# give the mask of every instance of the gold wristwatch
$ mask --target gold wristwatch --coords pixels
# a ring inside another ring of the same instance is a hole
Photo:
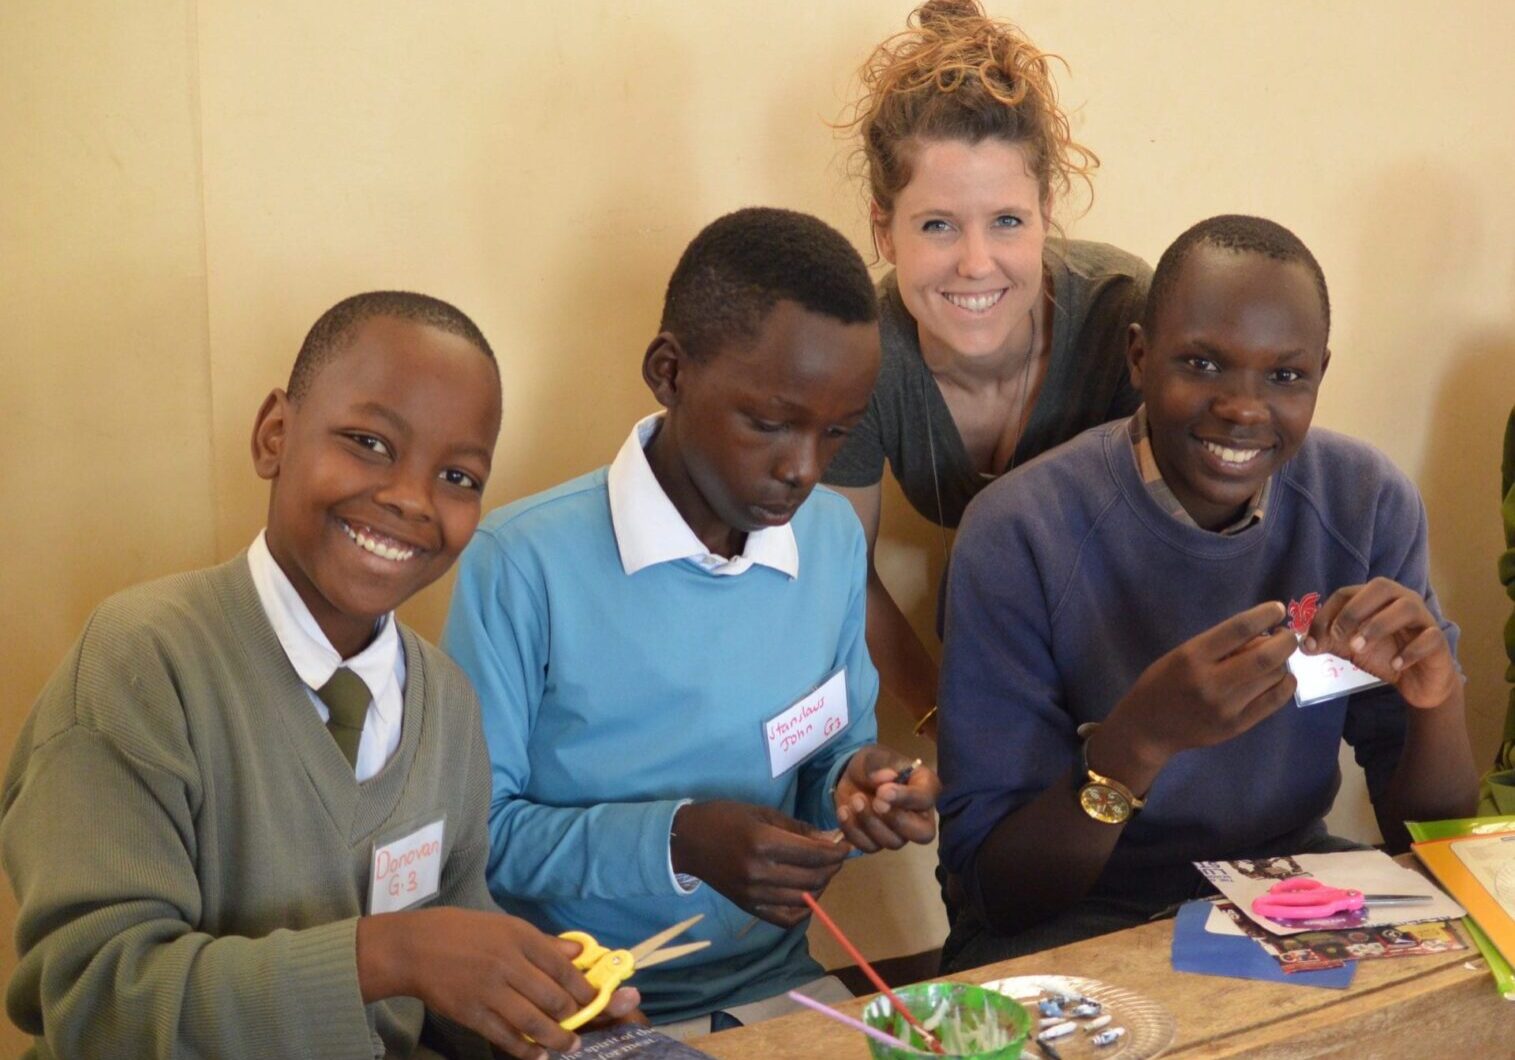
[[[1081,747],[1081,765],[1086,778],[1078,792],[1079,801],[1084,812],[1097,821],[1109,824],[1123,824],[1144,806],[1144,800],[1136,796],[1126,785],[1115,779],[1099,774],[1089,767],[1087,753],[1089,739],[1097,723],[1080,726],[1079,734],[1084,738]]]

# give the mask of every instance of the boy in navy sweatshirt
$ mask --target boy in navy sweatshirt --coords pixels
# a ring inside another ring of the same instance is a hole
[[[1167,250],[1156,269],[1144,321],[1131,329],[1128,361],[1145,403],[1132,418],[1096,428],[984,490],[965,514],[950,575],[941,697],[942,857],[958,905],[943,964],[962,968],[1134,925],[1204,889],[1192,860],[1297,854],[1349,847],[1322,824],[1340,783],[1336,748],[1345,737],[1363,767],[1379,824],[1391,848],[1405,845],[1404,819],[1458,817],[1472,809],[1477,782],[1465,728],[1462,680],[1453,657],[1457,628],[1443,617],[1428,580],[1425,512],[1415,487],[1371,446],[1309,425],[1328,355],[1329,301],[1321,268],[1298,237],[1268,220],[1224,215],[1193,226]],[[1300,709],[1287,659],[1298,649],[1345,657],[1387,684]]]

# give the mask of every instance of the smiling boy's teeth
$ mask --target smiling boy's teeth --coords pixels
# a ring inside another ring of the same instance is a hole
[[[1263,451],[1259,449],[1236,449],[1225,447],[1209,441],[1203,441],[1204,447],[1223,461],[1230,464],[1245,464],[1259,455]]]
[[[401,548],[383,543],[367,533],[356,529],[344,521],[341,524],[349,537],[363,549],[388,560],[402,562],[411,558],[416,553],[414,548]]]
[[[976,312],[982,312],[994,306],[1003,297],[1004,289],[998,291],[980,294],[965,295],[943,292],[944,298],[957,307]]]

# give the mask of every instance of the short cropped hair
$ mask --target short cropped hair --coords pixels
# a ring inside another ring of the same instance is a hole
[[[493,363],[495,358],[491,347],[480,330],[468,316],[449,303],[427,295],[404,291],[372,291],[351,296],[339,302],[322,314],[307,334],[294,363],[287,387],[287,395],[296,402],[307,392],[317,375],[335,355],[345,350],[362,324],[376,317],[393,317],[436,328],[467,340]]]
[[[1309,249],[1292,231],[1270,220],[1246,215],[1219,215],[1197,223],[1180,235],[1163,254],[1154,271],[1142,320],[1142,328],[1150,333],[1173,289],[1184,262],[1195,247],[1203,244],[1239,253],[1256,253],[1281,262],[1292,262],[1304,265],[1312,275],[1318,292],[1327,333],[1330,328],[1330,301],[1323,270]]]
[[[704,228],[685,249],[669,281],[659,330],[673,334],[692,357],[707,357],[725,346],[755,339],[768,312],[781,300],[793,301],[807,310],[847,324],[871,323],[877,319],[877,299],[866,268],[856,249],[844,236],[817,218],[799,212],[773,208],[746,208],[723,216]]]

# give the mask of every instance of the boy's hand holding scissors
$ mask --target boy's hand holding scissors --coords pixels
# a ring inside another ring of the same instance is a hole
[[[581,943],[546,935],[524,921],[505,914],[441,907],[364,917],[358,921],[357,948],[360,987],[365,1002],[385,997],[412,996],[421,999],[430,1010],[482,1035],[498,1049],[522,1060],[546,1057],[544,1046],[565,1053],[578,1048],[578,1037],[559,1023],[595,1001],[600,992],[573,963],[582,950]],[[602,1020],[611,1022],[634,1017],[640,997],[635,988],[616,989],[603,1009]]]
[[[1396,687],[1402,698],[1413,707],[1430,708],[1446,704],[1461,691],[1461,682],[1447,639],[1420,594],[1381,576],[1365,584],[1339,588],[1316,612],[1302,646],[1308,654],[1330,653],[1346,659],[1363,670]]]
[[[899,849],[909,842],[928,843],[935,837],[934,807],[942,785],[934,771],[883,746],[875,744],[861,749],[853,755],[839,777],[835,793],[836,812],[843,834],[851,845],[868,854],[883,849]]]
[[[618,998],[623,996],[622,984],[639,970],[682,957],[709,947],[711,941],[703,940],[672,946],[664,945],[703,919],[703,914],[697,914],[627,948],[607,948],[591,935],[580,931],[566,931],[558,937],[581,948],[573,960],[574,967],[582,971],[590,985],[598,991],[594,999],[584,1008],[560,1022],[565,1029],[572,1030],[582,1026],[595,1026],[605,1022],[633,1022],[647,1024],[646,1018],[639,1012],[619,1018],[613,1008]]]

